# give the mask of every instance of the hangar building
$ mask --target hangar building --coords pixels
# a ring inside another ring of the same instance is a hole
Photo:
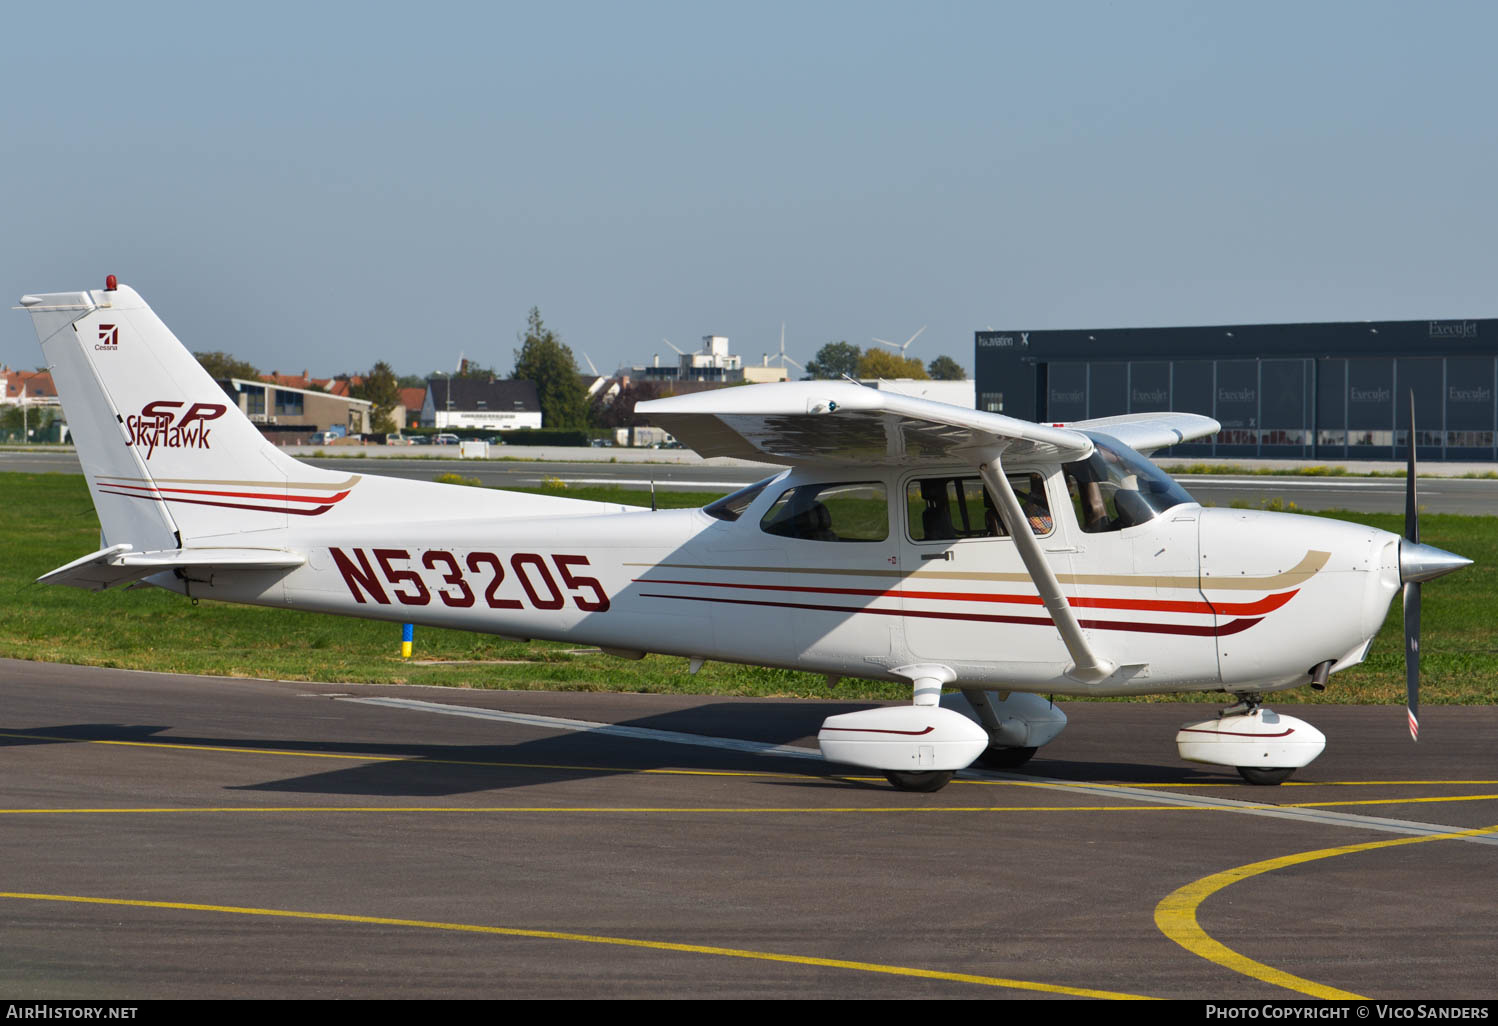
[[[1409,426],[1409,391],[1414,390],[1418,456],[1423,460],[1494,460],[1498,383],[1498,319],[1236,325],[1232,326],[975,332],[975,359],[978,408],[1028,420],[1065,422],[1125,413],[1172,410],[1212,415],[1223,427],[1217,436],[1167,450],[1181,457],[1348,459],[1402,459]]]

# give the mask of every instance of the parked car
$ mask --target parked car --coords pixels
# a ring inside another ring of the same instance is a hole
[[[439,433],[433,439],[433,444],[440,445],[455,445],[460,443],[460,437],[451,433]]]

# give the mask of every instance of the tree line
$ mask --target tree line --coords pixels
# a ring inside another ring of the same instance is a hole
[[[514,366],[509,379],[535,381],[544,424],[549,430],[608,429],[633,426],[635,404],[670,394],[669,383],[632,381],[612,397],[597,396],[590,402],[572,351],[557,333],[545,326],[538,308],[531,308],[525,329],[517,335],[521,347],[514,351]],[[806,379],[875,378],[908,378],[942,380],[966,380],[965,370],[950,356],[938,356],[924,367],[919,359],[872,347],[862,351],[844,340],[824,344],[806,367]],[[414,375],[398,376],[388,362],[379,361],[364,375],[336,374],[334,380],[348,380],[351,397],[372,401],[371,423],[375,432],[394,432],[393,414],[403,388],[426,386],[428,378]],[[252,365],[223,352],[197,352],[193,354],[216,381],[233,377],[257,381],[262,373]],[[492,368],[464,359],[450,377],[496,380],[499,376]],[[444,371],[437,371],[428,377],[450,376]]]
[[[863,350],[845,341],[828,342],[819,349],[814,359],[806,365],[807,377],[813,379],[838,379],[845,376],[866,379],[882,378],[887,379],[906,378],[924,380],[967,380],[965,370],[950,356],[940,355],[924,366],[919,359],[872,346]]]

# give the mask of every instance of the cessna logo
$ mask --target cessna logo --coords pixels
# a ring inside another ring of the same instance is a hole
[[[228,407],[222,404],[194,403],[179,416],[179,410],[188,404],[180,401],[159,401],[148,402],[142,409],[140,415],[132,415],[126,418],[127,444],[144,448],[146,459],[151,458],[156,448],[187,448],[208,449],[210,432],[207,422],[223,417]]]
[[[118,337],[119,333],[118,326],[113,324],[99,324],[98,329],[98,342],[95,346],[96,351],[118,351]]]

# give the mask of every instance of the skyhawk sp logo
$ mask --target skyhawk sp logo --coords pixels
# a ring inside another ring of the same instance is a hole
[[[177,409],[187,405],[181,401],[159,401],[148,402],[142,409],[140,415],[132,415],[126,418],[127,444],[143,448],[145,457],[149,460],[157,447],[210,449],[210,430],[207,422],[222,417],[227,410],[224,404],[195,403],[178,417]]]
[[[113,324],[99,324],[98,329],[98,336],[99,342],[94,347],[96,351],[118,351],[119,333],[118,326]]]

